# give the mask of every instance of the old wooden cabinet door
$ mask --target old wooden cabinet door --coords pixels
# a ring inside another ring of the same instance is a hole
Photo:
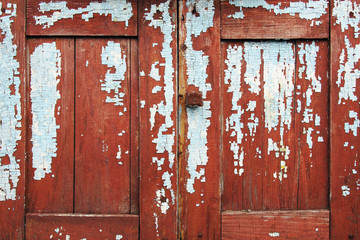
[[[0,5],[0,85],[0,239],[132,239],[359,239],[359,195],[360,191],[359,162],[359,57],[360,1],[356,0],[220,0],[104,0],[100,1],[86,0],[1,0]]]

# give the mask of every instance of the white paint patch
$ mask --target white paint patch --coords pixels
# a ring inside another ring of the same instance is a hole
[[[0,28],[1,32],[0,51],[1,56],[0,59],[0,127],[0,201],[12,200],[16,200],[16,190],[20,174],[20,167],[18,163],[21,159],[16,159],[15,154],[18,140],[21,140],[21,107],[19,87],[21,82],[19,74],[19,62],[15,58],[17,54],[17,46],[14,42],[14,36],[12,30],[12,24],[17,15],[17,5],[9,3],[8,2],[5,13],[0,12]],[[4,161],[7,157],[8,161]],[[0,8],[2,8],[1,3],[0,4]]]
[[[162,166],[166,160],[168,160],[169,168],[172,169],[175,159],[174,147],[175,145],[175,125],[172,116],[174,113],[174,108],[173,103],[175,95],[174,89],[175,77],[175,69],[173,63],[173,51],[171,44],[174,40],[172,35],[175,29],[169,10],[170,0],[169,1],[155,5],[151,5],[150,12],[144,14],[145,20],[150,21],[149,25],[157,29],[159,28],[163,35],[164,39],[162,46],[161,55],[164,60],[164,64],[157,61],[152,64],[149,76],[153,79],[158,82],[163,78],[163,86],[156,86],[152,91],[153,94],[163,94],[163,100],[149,108],[150,114],[150,123],[152,131],[158,131],[152,142],[156,144],[156,156],[152,156],[152,162],[157,164],[157,170],[162,170]],[[160,190],[156,190],[156,199],[157,205],[160,209],[162,214],[166,214],[171,205],[175,205],[175,196],[174,191],[172,188],[171,177],[174,176],[167,171],[162,174],[163,185]],[[157,114],[161,115],[165,121],[157,124],[156,119]],[[160,68],[164,67],[164,75],[160,76]],[[155,19],[155,15],[160,12],[162,17]],[[171,203],[168,196],[170,194],[171,198]],[[163,157],[167,152],[167,158]]]
[[[327,13],[327,9],[329,4],[327,0],[310,0],[306,3],[299,1],[295,2],[295,1],[290,2],[290,7],[282,7],[281,3],[275,4],[271,4],[264,0],[230,0],[229,2],[230,4],[240,8],[240,11],[228,16],[228,18],[240,19],[244,19],[245,17],[243,10],[245,8],[256,8],[261,7],[265,9],[270,12],[274,12],[277,15],[287,14],[293,16],[298,15],[301,19],[312,20],[311,26],[321,24],[321,21],[315,21],[320,18]]]
[[[357,38],[359,37],[360,27],[360,4],[350,0],[334,0],[334,5],[332,11],[332,15],[337,18],[336,19],[335,24],[339,24],[341,26],[342,32],[349,29],[351,26],[354,30],[354,37]]]
[[[341,187],[342,191],[342,196],[344,196],[345,197],[350,195],[350,188],[348,186],[344,185]]]
[[[338,71],[338,77],[336,82],[339,88],[340,87],[338,104],[345,103],[346,100],[357,102],[358,98],[355,93],[356,93],[357,80],[360,78],[360,70],[356,67],[359,62],[360,56],[360,44],[356,44],[354,48],[345,34],[345,48],[343,48],[340,57],[340,65]]]
[[[349,133],[351,130],[354,136],[357,136],[357,131],[360,126],[360,122],[358,118],[358,113],[354,111],[350,110],[349,113],[349,117],[350,119],[354,119],[353,124],[348,123],[350,122],[346,122],[345,121],[344,126],[345,133]]]
[[[124,99],[125,93],[121,91],[121,85],[125,78],[125,74],[127,70],[126,56],[120,46],[120,43],[116,43],[112,41],[108,41],[107,46],[103,47],[101,56],[102,64],[107,66],[109,68],[106,73],[105,78],[101,86],[101,90],[107,92],[107,96],[105,102],[108,103],[112,103],[116,106],[124,106]],[[112,70],[115,69],[115,72]]]
[[[238,103],[242,96],[241,81],[241,63],[243,59],[243,47],[234,45],[236,46],[229,46],[227,50],[227,58],[224,63],[227,65],[227,69],[224,70],[225,75],[224,80],[224,84],[229,86],[227,92],[232,93],[232,104],[231,111],[233,112],[226,120],[226,131],[229,132],[230,130],[230,137],[235,140],[229,141],[230,145],[230,150],[234,153],[233,157],[234,161],[234,174],[241,176],[243,171],[244,171],[243,166],[244,152],[242,147],[240,148],[244,135],[242,131],[244,125],[241,118],[244,111]],[[254,107],[249,104],[248,109]],[[256,101],[255,104],[256,107]]]
[[[123,236],[119,234],[120,235],[116,235],[116,239],[114,240],[119,240],[123,239]]]
[[[68,9],[66,1],[56,2],[51,2],[47,3],[43,2],[39,3],[39,12],[44,13],[48,12],[52,14],[49,17],[48,15],[34,16],[37,25],[43,25],[43,29],[48,28],[52,26],[58,21],[62,19],[72,19],[76,15],[81,15],[82,19],[86,21],[86,22],[93,18],[94,14],[105,15],[103,16],[111,15],[111,20],[114,22],[125,22],[125,26],[128,27],[128,22],[133,15],[132,11],[132,7],[131,3],[124,0],[105,0],[102,2],[90,2],[88,6],[84,8],[72,9]]]
[[[280,233],[276,232],[273,232],[268,234],[270,235],[268,236],[273,237],[280,237]]]
[[[52,159],[57,156],[57,130],[61,127],[56,124],[55,112],[57,101],[61,98],[60,93],[57,87],[60,81],[61,71],[61,52],[57,49],[55,41],[51,43],[44,43],[35,48],[34,52],[30,55],[31,85],[30,95],[32,110],[32,153],[33,157],[32,162],[32,166],[35,170],[34,175],[34,180],[40,180],[46,176],[44,175],[51,173],[51,169]]]
[[[186,14],[186,33],[185,44],[187,48],[185,52],[185,57],[187,69],[187,82],[189,86],[192,85],[198,88],[204,98],[203,107],[199,108],[187,108],[187,122],[189,123],[187,137],[189,139],[188,152],[188,157],[187,170],[190,176],[186,182],[187,191],[191,194],[195,192],[194,186],[195,182],[195,179],[201,179],[202,182],[205,181],[205,167],[208,161],[207,150],[208,152],[207,141],[207,130],[210,125],[211,110],[210,109],[211,102],[206,100],[207,92],[212,90],[211,84],[206,82],[208,76],[206,72],[209,62],[209,56],[205,55],[202,50],[195,50],[193,46],[193,38],[199,37],[203,32],[205,33],[209,28],[213,27],[213,20],[215,12],[213,0],[208,1],[202,0],[198,1],[190,0],[186,2],[186,4],[189,10]],[[196,14],[192,14],[192,8],[196,3]]]

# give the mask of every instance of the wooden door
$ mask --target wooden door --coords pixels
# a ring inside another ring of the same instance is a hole
[[[238,0],[101,0],[55,0],[1,0],[0,5],[0,85],[0,239],[296,239],[359,239],[359,149],[358,145],[359,79],[359,0],[268,0],[264,1]]]

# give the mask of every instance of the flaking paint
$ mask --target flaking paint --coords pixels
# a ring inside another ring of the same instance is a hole
[[[32,151],[32,166],[34,169],[34,180],[40,180],[45,178],[46,174],[50,174],[52,161],[57,155],[57,132],[60,127],[56,122],[56,106],[58,101],[61,97],[58,88],[58,84],[60,83],[61,71],[61,52],[57,47],[55,41],[51,43],[44,43],[36,47],[34,51],[30,56],[30,71],[31,75],[30,90],[30,95],[32,119],[31,131]]]
[[[104,16],[111,15],[111,20],[115,22],[125,22],[125,26],[128,27],[128,22],[133,15],[131,3],[126,0],[106,0],[102,2],[90,2],[89,5],[83,8],[71,9],[67,7],[67,1],[54,2],[52,1],[47,3],[43,2],[39,3],[39,12],[44,13],[50,13],[50,16],[46,15],[34,16],[37,25],[42,25],[43,29],[48,28],[52,26],[58,21],[62,19],[72,19],[76,15],[81,15],[81,17],[84,21],[88,21],[95,16],[93,14],[106,15]]]
[[[0,63],[0,120],[0,201],[13,200],[17,200],[17,195],[16,190],[19,179],[20,173],[19,159],[16,158],[15,154],[18,142],[21,140],[21,122],[22,118],[21,107],[20,94],[19,90],[21,81],[19,69],[20,65],[18,60],[16,59],[18,47],[14,41],[14,35],[12,31],[13,23],[17,16],[17,5],[15,4],[9,3],[4,7],[0,1],[0,8],[5,9],[5,13],[0,12],[0,27],[1,33],[0,50],[1,54]],[[9,160],[9,164],[4,163],[4,159],[6,156]]]
[[[274,12],[274,14],[278,15],[287,14],[293,16],[297,15],[299,18],[307,20],[312,20],[310,26],[316,25],[320,25],[322,23],[319,19],[327,13],[329,2],[326,0],[308,0],[307,2],[299,1],[293,1],[289,3],[289,7],[285,7],[281,6],[281,3],[271,4],[264,0],[229,0],[229,4],[239,7],[239,11],[233,14],[228,16],[228,18],[240,19],[244,19],[245,17],[243,10],[245,8],[256,8],[261,7],[265,9],[270,12]]]
[[[209,56],[205,55],[203,50],[194,50],[193,41],[203,33],[207,32],[209,28],[213,27],[214,9],[214,3],[212,0],[208,1],[202,0],[198,1],[190,0],[185,3],[188,8],[185,21],[186,32],[185,45],[187,46],[185,54],[187,81],[188,86],[194,85],[202,94],[203,100],[203,107],[199,108],[187,108],[187,120],[188,126],[187,133],[187,137],[189,141],[188,149],[187,168],[189,176],[186,180],[186,190],[192,195],[195,191],[194,185],[196,179],[202,182],[206,182],[205,173],[205,167],[208,161],[207,130],[210,125],[211,109],[211,102],[206,99],[208,92],[212,90],[211,84],[207,82],[208,75],[207,72],[207,68],[209,64]],[[196,5],[196,14],[191,13],[194,5]]]

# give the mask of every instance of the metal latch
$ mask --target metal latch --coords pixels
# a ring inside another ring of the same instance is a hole
[[[201,107],[203,106],[203,102],[202,93],[198,91],[190,91],[186,93],[185,105],[188,107],[193,107],[193,108],[197,107]]]

